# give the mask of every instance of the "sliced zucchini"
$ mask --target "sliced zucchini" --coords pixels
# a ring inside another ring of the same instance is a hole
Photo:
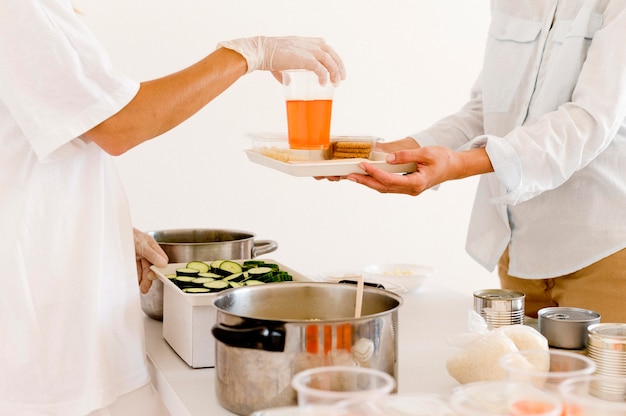
[[[226,260],[221,263],[219,267],[219,271],[216,271],[216,273],[221,274],[228,276],[233,274],[242,272],[242,267],[239,263],[232,261]]]
[[[259,266],[264,267],[268,267],[272,269],[276,272],[280,271],[280,267],[276,264],[272,263],[264,263]]]
[[[198,277],[212,278],[215,279],[220,279],[224,276],[222,276],[215,273],[209,272],[202,273],[202,272],[198,274]]]
[[[187,288],[183,288],[182,291],[186,293],[210,293],[211,291],[210,289],[203,287],[191,287]]]
[[[244,275],[244,272],[237,272],[239,273],[234,273],[230,275],[223,278],[224,281],[233,282],[240,282],[246,279],[246,275]]]
[[[174,273],[169,273],[171,274],[166,274],[165,277],[169,279],[170,280],[171,280],[175,279],[177,275]]]
[[[191,261],[186,264],[186,268],[196,269],[201,273],[205,273],[209,271],[210,267],[209,265],[201,261]]]
[[[251,279],[244,281],[245,285],[250,286],[266,284],[264,282],[257,280]]]
[[[236,288],[240,287],[244,285],[244,283],[232,281],[231,282],[230,280],[229,285],[231,288]]]
[[[247,269],[258,267],[264,264],[264,261],[262,260],[247,260],[243,262],[242,266],[244,270],[249,270]]]
[[[176,270],[176,275],[179,276],[190,276],[197,277],[200,272],[196,269],[190,268],[179,268],[177,269]]]
[[[193,287],[196,286],[192,281],[196,278],[192,276],[177,276],[173,281],[178,287],[183,288]]]
[[[265,282],[272,280],[272,276],[274,272],[272,268],[268,267],[261,266],[254,268],[248,270],[249,277],[250,279],[259,280]]]
[[[215,278],[211,277],[197,277],[190,281],[195,284],[200,286],[204,284],[215,280]]]
[[[288,273],[284,271],[279,271],[275,273],[272,275],[273,281],[278,282],[291,281],[293,280],[292,276]]]
[[[210,266],[211,271],[215,271],[215,270],[219,269],[220,265],[224,260],[213,260],[215,261],[211,261]]]
[[[215,280],[215,281],[204,283],[203,286],[211,290],[211,292],[215,292],[230,288],[230,283],[222,280]]]

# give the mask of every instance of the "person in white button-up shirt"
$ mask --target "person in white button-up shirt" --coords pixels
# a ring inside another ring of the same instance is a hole
[[[384,193],[401,193],[416,195],[448,180],[481,175],[467,238],[467,252],[488,270],[498,267],[502,287],[525,291],[527,315],[534,316],[542,306],[565,306],[587,308],[601,313],[603,321],[626,322],[626,310],[623,306],[626,293],[626,112],[626,0],[543,0],[539,1],[493,0],[491,20],[482,71],[471,91],[471,100],[458,112],[439,121],[429,128],[398,141],[380,144],[380,150],[390,152],[388,163],[417,162],[418,171],[405,176],[389,174],[365,163],[361,166],[369,175],[349,175],[349,179]]]

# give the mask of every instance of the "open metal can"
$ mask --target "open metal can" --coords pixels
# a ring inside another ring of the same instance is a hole
[[[506,289],[486,289],[474,292],[474,311],[484,318],[489,329],[493,329],[502,326],[520,324],[524,324],[525,302],[525,293]]]
[[[587,345],[587,329],[590,325],[595,324],[600,322],[600,314],[591,310],[569,307],[548,307],[538,310],[538,328],[540,333],[547,338],[548,343],[551,347],[567,349],[584,349]]]

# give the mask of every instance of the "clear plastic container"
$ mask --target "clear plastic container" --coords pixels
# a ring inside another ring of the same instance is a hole
[[[521,350],[523,351],[509,353],[503,356],[499,361],[505,372],[507,380],[512,381],[529,383],[537,387],[556,391],[559,383],[569,378],[579,376],[592,374],[596,367],[593,361],[581,354],[572,352],[555,350]]]
[[[471,383],[463,385],[454,390],[450,399],[451,406],[458,416],[524,416],[528,415],[539,416],[562,416],[562,404],[559,396],[537,388],[529,384],[506,381],[493,381]]]
[[[325,366],[305,370],[296,374],[292,380],[292,385],[297,393],[298,406],[321,405],[332,405],[345,400],[370,398],[389,394],[395,389],[396,383],[394,378],[384,371],[368,368],[353,366]]]

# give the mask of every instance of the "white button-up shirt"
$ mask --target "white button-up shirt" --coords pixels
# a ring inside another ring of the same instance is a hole
[[[556,277],[576,271],[626,247],[626,56],[626,0],[544,0],[538,1],[492,0],[492,14],[483,69],[472,91],[471,99],[459,112],[412,136],[423,146],[442,145],[461,150],[471,147],[485,147],[494,168],[494,173],[483,175],[479,183],[467,240],[467,252],[489,270],[493,270],[504,249],[509,246],[510,257],[509,274],[525,278]]]

